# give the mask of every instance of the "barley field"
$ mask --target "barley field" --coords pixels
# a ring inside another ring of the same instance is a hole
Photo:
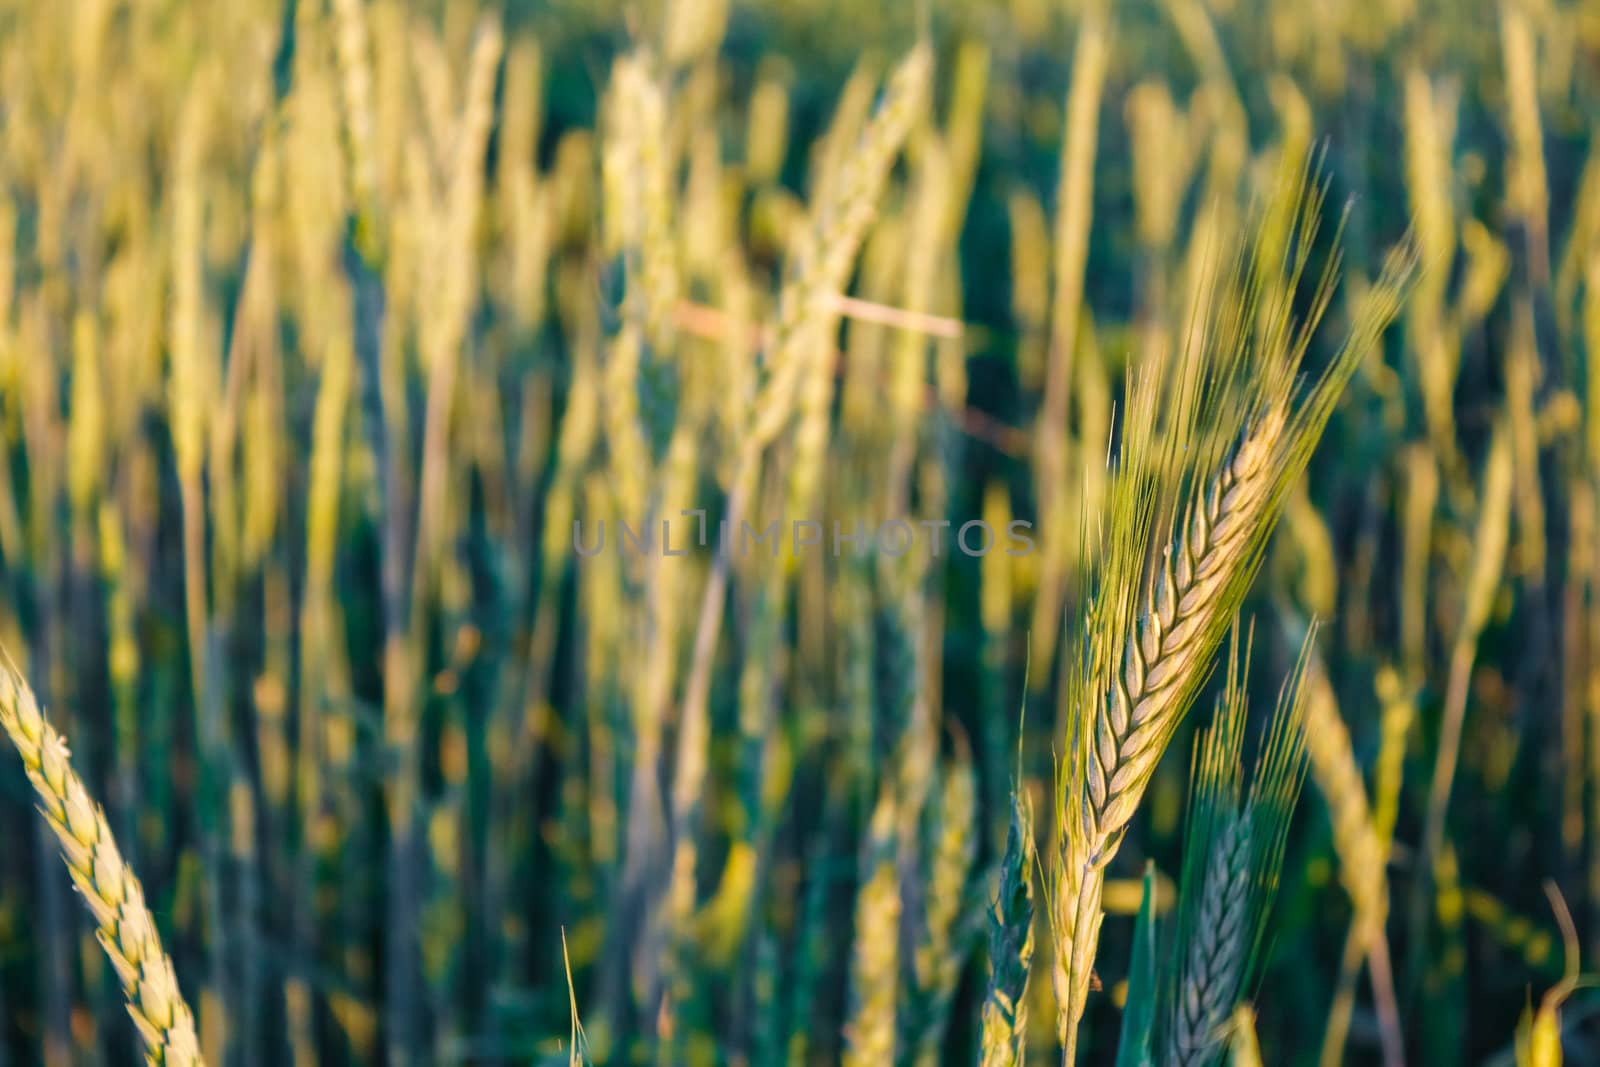
[[[1590,0],[636,0],[0,0],[0,1066],[380,1064],[939,1067],[1600,1063],[1600,705],[1600,311],[1600,8]]]

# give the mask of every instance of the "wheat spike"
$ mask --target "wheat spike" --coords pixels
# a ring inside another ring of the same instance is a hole
[[[901,890],[895,867],[894,831],[897,805],[891,787],[884,787],[872,817],[867,862],[868,877],[859,889],[855,910],[855,940],[851,968],[852,1015],[846,1031],[846,1048],[842,1061],[845,1067],[868,1067],[893,1062],[895,1049],[895,1014],[897,979],[899,967],[898,932],[901,907]]]
[[[755,396],[741,428],[741,441],[728,492],[727,525],[739,531],[761,473],[763,450],[782,434],[802,397],[814,408],[819,396],[831,395],[829,344],[822,343],[838,321],[830,302],[844,286],[894,163],[915,119],[921,114],[932,75],[933,51],[925,42],[915,47],[890,79],[883,99],[855,143],[855,151],[833,171],[826,171],[809,220],[794,251],[790,277],[779,298],[771,374]],[[674,877],[692,886],[696,859],[687,822],[692,812],[687,802],[700,795],[704,776],[704,752],[712,668],[731,565],[726,551],[719,551],[705,585],[680,712],[679,753],[671,788],[675,834]],[[820,470],[794,476],[814,486]],[[796,499],[808,499],[809,488],[794,492]]]
[[[1324,375],[1297,399],[1294,376],[1330,296],[1334,264],[1323,275],[1307,315],[1298,326],[1291,306],[1317,226],[1321,192],[1302,173],[1279,189],[1284,200],[1268,208],[1263,219],[1294,218],[1292,227],[1261,227],[1252,248],[1205,303],[1205,321],[1169,368],[1160,358],[1133,374],[1122,446],[1105,513],[1096,588],[1083,622],[1082,650],[1067,682],[1075,717],[1057,786],[1058,840],[1049,882],[1060,1041],[1071,1064],[1098,940],[1104,870],[1116,852],[1156,765],[1205,676],[1211,657],[1253,577],[1288,488],[1300,474],[1348,377],[1398,311],[1411,269],[1410,251],[1398,252],[1355,312],[1347,342]],[[1165,548],[1151,561],[1150,548],[1157,535]]]
[[[1074,794],[1063,801],[1066,840],[1061,844],[1061,882],[1053,887],[1051,913],[1057,945],[1058,1000],[1064,1010],[1057,1024],[1062,1044],[1070,1044],[1085,1002],[1100,919],[1100,894],[1104,868],[1120,845],[1121,838],[1216,646],[1216,610],[1232,608],[1243,595],[1237,576],[1245,572],[1259,550],[1257,530],[1266,523],[1278,466],[1270,460],[1283,426],[1282,414],[1261,425],[1225,466],[1186,523],[1173,551],[1166,552],[1163,571],[1143,617],[1142,632],[1127,628],[1121,669],[1110,673],[1105,691],[1092,697],[1091,721],[1081,725],[1084,735]]]
[[[1109,689],[1106,713],[1096,725],[1094,760],[1090,764],[1089,790],[1105,835],[1124,827],[1142,792],[1134,786],[1148,779],[1163,748],[1160,726],[1172,721],[1174,708],[1184,699],[1185,679],[1192,678],[1214,647],[1207,634],[1229,580],[1246,562],[1254,532],[1265,519],[1275,478],[1272,460],[1283,435],[1284,417],[1280,409],[1262,421],[1221,472],[1199,508],[1195,509],[1175,553],[1168,553],[1138,639],[1127,644],[1122,675]]]
[[[1218,1020],[1231,1008],[1231,1000],[1240,983],[1249,899],[1244,890],[1248,868],[1250,839],[1247,826],[1236,817],[1225,817],[1205,872],[1195,924],[1196,937],[1183,959],[1184,977],[1178,993],[1169,1063],[1183,1065],[1208,1062],[1218,1043]]]
[[[1367,922],[1380,928],[1388,910],[1385,850],[1376,832],[1361,775],[1353,754],[1349,734],[1340,716],[1333,692],[1319,663],[1310,682],[1312,693],[1308,714],[1309,749],[1313,773],[1329,807],[1335,849],[1340,859],[1339,875],[1357,913],[1358,923]]]
[[[764,383],[753,404],[747,430],[762,448],[776,440],[806,399],[807,381],[826,371],[828,345],[822,343],[838,321],[832,300],[842,291],[901,150],[925,106],[934,67],[932,49],[924,42],[915,47],[892,74],[878,107],[853,141],[845,141],[846,117],[837,118],[828,142],[829,150],[842,152],[835,168],[823,170],[808,221],[799,233],[777,312],[777,334],[770,357],[771,377]],[[820,388],[813,381],[808,388],[813,394]],[[803,499],[809,494],[799,490],[794,495]]]
[[[27,774],[41,801],[41,812],[61,843],[63,858],[78,889],[98,924],[97,937],[117,972],[126,995],[130,1013],[148,1049],[147,1062],[152,1065],[202,1066],[192,1013],[181,995],[171,962],[165,954],[138,881],[122,859],[103,811],[94,803],[70,762],[66,741],[50,726],[27,683],[8,665],[0,663],[0,724],[21,755]]]
[[[1392,844],[1398,813],[1408,734],[1416,717],[1416,695],[1413,689],[1405,685],[1393,668],[1380,668],[1375,680],[1375,691],[1382,708],[1380,724],[1380,743],[1374,774],[1372,824],[1386,853]]]
[[[355,206],[361,214],[365,240],[372,241],[379,233],[372,217],[378,192],[378,163],[375,145],[372,62],[366,12],[359,0],[334,0],[336,57],[340,80],[342,113],[350,159],[350,175]]]
[[[976,843],[975,832],[978,816],[975,779],[971,760],[963,741],[957,748],[958,760],[946,770],[937,808],[939,829],[929,856],[923,938],[915,947],[912,959],[918,1005],[915,1063],[922,1067],[936,1067],[944,1036],[950,1003],[955,994],[969,946],[966,889]]]
[[[1507,116],[1512,148],[1507,185],[1507,199],[1526,227],[1530,268],[1535,285],[1544,285],[1549,279],[1548,224],[1550,197],[1538,102],[1537,31],[1528,5],[1512,0],[1503,0],[1501,7],[1501,39],[1505,77]]]
[[[1265,922],[1275,891],[1288,827],[1305,771],[1305,703],[1300,681],[1313,635],[1308,633],[1296,669],[1284,684],[1246,795],[1241,791],[1242,747],[1247,708],[1236,628],[1229,659],[1228,683],[1212,724],[1196,747],[1189,832],[1185,845],[1184,893],[1180,905],[1177,952],[1179,970],[1173,997],[1166,1063],[1180,1066],[1216,1063],[1224,1051],[1227,1025],[1258,964]]]
[[[1053,886],[1051,914],[1056,942],[1060,1040],[1070,1044],[1086,998],[1099,923],[1103,869],[1120,845],[1121,837],[1215,647],[1214,611],[1219,604],[1237,603],[1240,593],[1225,597],[1246,560],[1255,531],[1264,521],[1274,470],[1269,460],[1274,442],[1260,431],[1228,462],[1185,526],[1173,552],[1166,552],[1164,571],[1144,617],[1143,633],[1129,631],[1120,671],[1112,672],[1105,693],[1095,696],[1091,721],[1081,727],[1086,735],[1074,794],[1062,800],[1066,815],[1058,884]],[[1281,416],[1261,429],[1275,438],[1282,428]]]
[[[1012,797],[1012,811],[998,889],[990,915],[990,954],[992,973],[983,1007],[979,1067],[1022,1067],[1025,1056],[1027,994],[1033,954],[1033,896],[1032,875],[1035,859],[1032,804],[1019,783]]]

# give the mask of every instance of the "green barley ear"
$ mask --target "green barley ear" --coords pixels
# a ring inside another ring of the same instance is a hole
[[[1092,591],[1067,679],[1066,701],[1072,717],[1057,783],[1058,834],[1046,883],[1054,954],[1059,1039],[1073,1063],[1077,1028],[1090,992],[1106,867],[1115,855],[1155,768],[1209,670],[1211,659],[1258,568],[1265,545],[1290,487],[1298,480],[1343,388],[1401,307],[1414,260],[1408,246],[1392,255],[1381,277],[1355,308],[1345,343],[1325,370],[1304,387],[1297,380],[1315,328],[1330,301],[1338,256],[1325,269],[1303,317],[1294,309],[1317,230],[1323,191],[1306,169],[1284,184],[1262,218],[1295,220],[1287,229],[1266,224],[1200,302],[1201,313],[1175,354],[1155,356],[1130,372],[1121,445],[1095,542]]]
[[[1141,898],[1130,957],[1126,996],[1115,1067],[1145,1067],[1151,1063],[1151,1033],[1154,1025],[1157,994],[1157,943],[1155,913],[1155,866],[1147,861],[1143,880]]]
[[[1034,948],[1033,933],[1034,906],[1032,877],[1036,861],[1032,802],[1019,779],[1012,793],[1012,808],[997,895],[990,909],[990,957],[992,972],[982,1010],[979,1067],[1022,1067],[1025,1060],[1027,992]]]
[[[1231,643],[1225,690],[1210,726],[1197,742],[1174,955],[1177,967],[1165,1014],[1165,1063],[1193,1067],[1217,1063],[1226,1049],[1228,1023],[1244,999],[1260,965],[1266,922],[1277,886],[1289,824],[1306,772],[1304,687],[1300,683],[1315,633],[1309,631],[1293,674],[1284,682],[1246,792],[1243,786],[1242,748],[1247,712],[1245,682],[1249,650],[1241,661],[1237,627]]]

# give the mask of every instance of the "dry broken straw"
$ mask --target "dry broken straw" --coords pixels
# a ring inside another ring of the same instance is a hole
[[[104,814],[70,765],[66,740],[48,724],[29,686],[8,664],[0,663],[0,725],[19,751],[28,776],[40,799],[41,811],[61,843],[63,857],[75,883],[98,924],[97,937],[115,967],[129,1003],[129,1011],[147,1047],[149,1064],[195,1067],[202,1064],[192,1013],[181,995],[172,965],[164,951],[137,879],[121,858]]]

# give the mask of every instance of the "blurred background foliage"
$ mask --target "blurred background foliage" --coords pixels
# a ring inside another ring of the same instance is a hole
[[[1223,0],[667,3],[13,0],[0,6],[0,635],[50,708],[146,887],[214,1064],[565,1062],[574,1009],[596,1062],[684,1064],[971,1062],[989,965],[985,933],[1017,758],[1048,835],[1053,763],[1073,712],[1058,699],[1085,572],[1080,522],[1100,502],[1125,365],[1184,339],[1201,280],[1285,167],[1312,154],[1330,188],[1319,262],[1342,246],[1342,279],[1314,365],[1408,227],[1426,268],[1401,322],[1366,359],[1288,507],[1252,596],[1259,689],[1271,691],[1292,664],[1302,620],[1323,619],[1309,731],[1313,776],[1291,834],[1256,1017],[1265,1063],[1376,1062],[1384,1011],[1394,1010],[1415,1063],[1505,1059],[1522,1010],[1558,981],[1572,947],[1600,959],[1600,381],[1588,368],[1600,340],[1600,8],[1577,0]],[[130,1063],[135,1036],[13,760],[0,766],[0,1063]],[[795,551],[743,559],[573,552],[572,522],[740,515],[762,518],[1031,521],[1038,550],[1022,557]],[[1155,860],[1164,911],[1181,854],[1188,729],[1162,767],[1114,869],[1084,1058],[1112,1062],[1143,860]],[[1029,1045],[1054,1057],[1046,938],[1038,937]],[[1574,1062],[1598,1056],[1592,1004],[1580,990],[1563,1015]],[[1371,928],[1391,945],[1393,993],[1359,978]],[[1575,915],[1581,939],[1565,950],[1542,883],[1551,879]],[[1448,813],[1429,844],[1430,796],[1454,773]]]

